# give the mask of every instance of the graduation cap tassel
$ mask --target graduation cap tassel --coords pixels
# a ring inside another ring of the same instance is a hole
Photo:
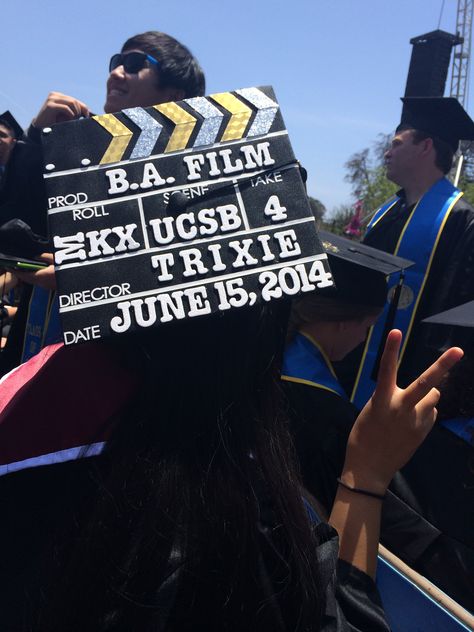
[[[378,375],[381,359],[389,331],[391,330],[393,326],[404,281],[405,275],[404,270],[401,269],[399,281],[395,289],[392,300],[389,307],[381,340],[372,372],[371,379],[376,383]]]

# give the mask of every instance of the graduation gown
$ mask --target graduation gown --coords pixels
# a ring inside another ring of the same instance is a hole
[[[140,377],[118,363],[113,349],[102,343],[67,348],[59,344],[44,350],[6,377],[0,385],[0,442],[0,498],[3,518],[0,522],[0,628],[17,632],[36,630],[35,622],[51,587],[84,529],[94,505],[99,484],[108,475],[108,453],[103,450],[111,431],[111,421],[135,397]],[[338,559],[338,542],[335,530],[323,523],[314,524],[319,545],[313,553],[320,571],[321,584],[326,600],[321,631],[326,632],[389,632],[374,582],[366,574]],[[175,607],[169,604],[170,624],[163,625],[163,616],[158,614],[149,626],[136,628],[136,632],[153,632],[157,630],[184,631],[202,629],[211,630],[209,610],[188,602],[184,596]],[[167,581],[165,586],[157,587],[158,600],[172,600],[176,592]],[[212,601],[214,595],[206,595],[206,608]],[[92,445],[100,446],[95,450],[87,449]]]
[[[429,578],[445,592],[456,595],[457,601],[474,613],[474,445],[462,439],[438,421],[432,431],[391,486],[394,492],[441,530],[441,535],[419,560],[419,570],[424,574],[429,572]]]
[[[31,227],[34,232],[43,236],[47,235],[47,207],[46,194],[43,179],[43,163],[41,147],[31,142],[17,141],[0,182],[0,225],[12,219],[17,218],[21,219]]]
[[[449,506],[443,510],[443,499],[453,493],[453,508],[458,494],[452,486],[429,484],[433,466],[433,442],[443,450],[437,434],[429,436],[430,441],[422,446],[404,470],[395,474],[382,507],[381,541],[387,548],[413,568],[432,581],[467,609],[474,610],[473,590],[474,584],[474,543],[471,532],[470,547],[468,538],[455,538],[457,531],[453,526],[470,513],[472,525],[472,499],[470,506],[464,494],[465,504],[454,513],[451,521]],[[308,371],[302,372],[291,358],[291,345],[286,352],[282,378],[288,401],[291,426],[304,483],[308,490],[330,511],[337,491],[337,478],[341,473],[344,463],[347,440],[359,412],[347,397],[325,388],[321,375],[325,368],[328,381],[334,378],[326,359],[308,347],[307,363],[320,362],[321,366],[312,373],[318,378],[308,379]],[[462,496],[462,481],[457,479],[458,491]],[[301,361],[301,355],[295,355],[296,360]],[[442,470],[436,468],[442,480]],[[413,472],[419,472],[419,477],[413,477]]]
[[[401,386],[406,386],[434,361],[447,348],[454,345],[465,347],[474,338],[471,331],[450,327],[420,323],[424,318],[446,310],[474,299],[474,209],[461,197],[455,204],[442,231],[418,309],[406,351],[399,370],[399,382]],[[363,243],[393,254],[401,233],[413,208],[405,203],[404,192],[400,191],[397,195],[401,198],[366,234]],[[405,256],[410,259],[409,253]]]
[[[16,218],[21,219],[32,228],[33,232],[42,236],[47,236],[48,232],[47,221],[47,200],[43,177],[43,159],[40,145],[30,141],[18,141],[12,153],[0,183],[0,225]],[[21,362],[25,330],[27,323],[29,303],[33,287],[25,284],[22,289],[21,299],[18,311],[12,323],[8,338],[7,345],[0,354],[0,376],[3,375]]]

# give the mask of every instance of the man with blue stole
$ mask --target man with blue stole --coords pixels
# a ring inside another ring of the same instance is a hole
[[[423,318],[474,298],[473,254],[474,250],[474,209],[463,199],[463,195],[446,177],[452,166],[452,161],[460,140],[474,140],[474,123],[455,98],[410,97],[401,99],[404,104],[402,120],[396,131],[385,157],[388,178],[402,187],[393,198],[388,201],[374,214],[363,243],[414,261],[415,265],[407,271],[392,325],[402,330],[404,338],[401,351],[399,377],[401,386],[406,385],[444,349],[455,341],[453,331],[439,332],[430,327],[420,328],[419,324]],[[373,391],[378,350],[383,342],[384,318],[370,331],[350,398],[361,409]],[[464,345],[464,339],[456,340],[456,344]],[[389,300],[395,290],[389,289]],[[390,307],[387,301],[386,315]]]

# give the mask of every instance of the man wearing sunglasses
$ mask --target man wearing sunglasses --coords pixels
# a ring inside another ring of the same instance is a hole
[[[109,113],[132,107],[146,107],[167,102],[205,95],[205,79],[203,71],[190,51],[173,37],[161,32],[150,31],[134,36],[126,41],[120,53],[112,55],[109,64],[109,76],[106,87],[106,101],[104,107],[105,112]],[[28,130],[28,139],[39,145],[39,130],[57,123],[90,116],[90,110],[85,103],[73,97],[57,92],[51,92]],[[5,349],[0,358],[0,376],[28,358],[22,351],[27,345],[27,329],[26,316],[31,310],[31,286],[26,286],[16,321],[13,326]],[[55,287],[54,267],[50,265],[36,272],[19,272],[15,275],[23,282],[52,291]],[[46,224],[46,207],[41,217]],[[50,261],[53,255],[45,255],[45,261]]]
[[[108,113],[131,107],[146,107],[157,104],[197,96],[202,96],[205,92],[205,80],[203,72],[198,63],[187,48],[165,33],[151,31],[129,38],[123,46],[121,53],[112,55],[109,65],[109,77],[107,81],[104,111]],[[51,92],[33,123],[33,128],[40,129],[55,123],[90,116],[89,107],[83,102],[73,97],[57,92]],[[35,130],[30,128],[29,135],[35,136]]]

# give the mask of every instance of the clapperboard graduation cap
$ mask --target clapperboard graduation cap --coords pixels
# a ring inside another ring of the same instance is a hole
[[[386,277],[392,274],[398,273],[414,264],[410,261],[393,255],[326,231],[320,231],[319,235],[328,258],[336,287],[321,291],[328,296],[333,296],[351,304],[367,305],[381,308],[385,305],[387,297],[387,286]]]
[[[474,300],[429,317],[421,321],[424,323],[467,327],[471,328],[474,327]]]
[[[3,114],[0,114],[0,119],[6,122],[13,129],[16,140],[20,140],[24,137],[24,132],[22,128],[10,112],[10,111],[6,110]]]
[[[457,149],[460,140],[474,140],[474,123],[457,99],[450,97],[405,97],[401,99],[403,103],[402,119],[399,126],[409,126],[445,141],[452,149],[454,153]]]
[[[333,284],[326,254],[322,249],[301,177],[278,104],[271,87],[263,86],[126,110],[55,125],[42,131],[49,218],[55,255],[59,307],[66,345],[114,335],[124,334],[186,318],[209,315],[307,292]]]

